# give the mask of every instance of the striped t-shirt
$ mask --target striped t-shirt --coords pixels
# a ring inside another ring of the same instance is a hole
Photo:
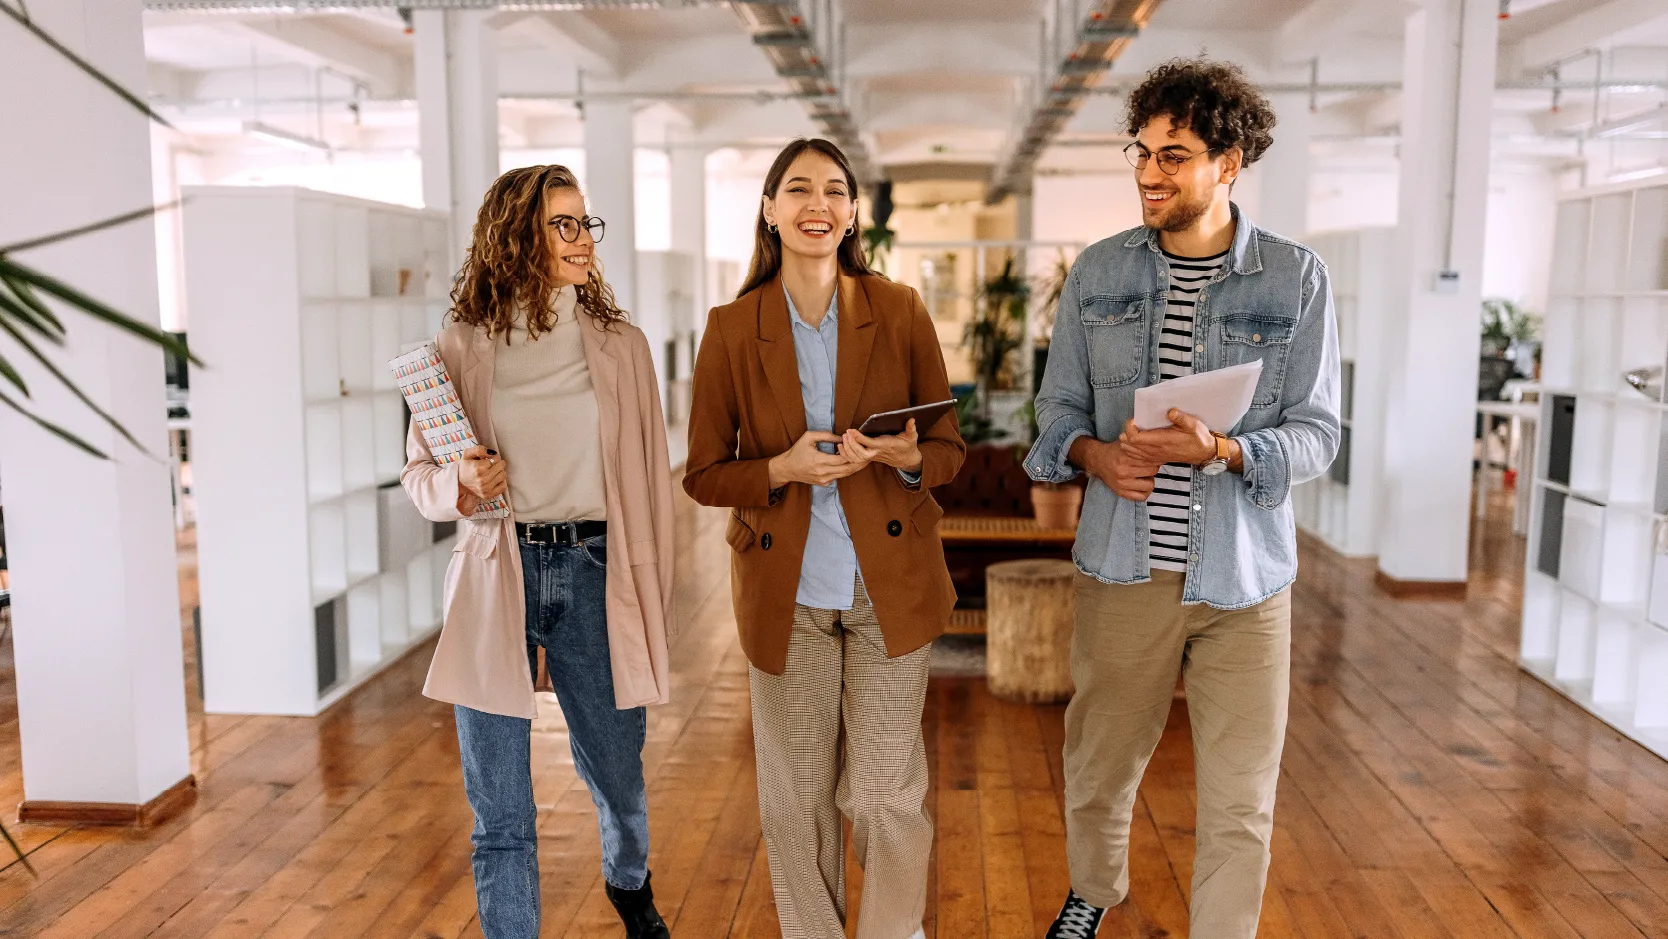
[[[1159,352],[1159,381],[1192,375],[1195,351],[1203,352],[1203,343],[1195,340],[1195,302],[1200,291],[1220,270],[1228,257],[1226,251],[1210,258],[1187,258],[1165,253],[1169,274],[1168,295],[1161,330]],[[1183,463],[1171,463],[1162,467],[1156,477],[1154,491],[1148,501],[1150,532],[1149,555],[1152,569],[1186,572],[1188,556],[1188,537],[1193,466]]]

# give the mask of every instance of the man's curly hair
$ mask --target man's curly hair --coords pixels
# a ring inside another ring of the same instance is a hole
[[[1133,137],[1157,115],[1168,116],[1173,123],[1198,135],[1214,151],[1239,148],[1243,152],[1242,165],[1250,165],[1262,156],[1273,142],[1271,131],[1276,122],[1273,107],[1237,65],[1200,58],[1175,58],[1152,69],[1128,98],[1126,120],[1128,133]]]

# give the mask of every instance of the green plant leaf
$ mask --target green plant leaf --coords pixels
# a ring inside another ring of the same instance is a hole
[[[166,204],[150,206],[78,227],[0,247],[0,255],[35,249],[141,220],[179,207],[184,200],[177,200]]]
[[[143,100],[77,54],[33,22],[27,15],[5,3],[0,2],[0,11],[13,20],[86,74],[107,88],[150,119],[170,129],[175,129],[173,125],[150,108]]]
[[[0,298],[9,311],[21,319],[35,331],[60,346],[67,333],[62,323],[28,285],[5,275],[4,270],[0,268],[0,284],[11,291],[13,297],[7,297],[6,290],[0,290]]]
[[[204,364],[189,352],[186,344],[173,335],[129,317],[52,277],[22,265],[8,257],[0,256],[0,276],[10,276],[26,281],[31,285],[68,303],[85,313],[118,328],[134,334],[179,355],[200,366]]]
[[[25,380],[21,376],[4,356],[0,356],[0,377],[4,377],[8,381],[25,397],[31,397]]]
[[[60,370],[32,343],[5,320],[0,317],[0,329],[11,335],[13,339],[21,345],[55,378],[79,400],[107,423],[114,430],[141,452],[150,455],[148,450],[116,419],[85,394],[71,379]]]
[[[10,848],[27,871],[38,880],[39,875],[20,846],[6,827],[0,822],[0,836],[3,836]]]
[[[55,436],[95,457],[102,459],[109,459],[108,455],[80,437],[56,424],[44,419],[24,408],[21,404],[4,393],[0,391],[0,404],[8,407]]]

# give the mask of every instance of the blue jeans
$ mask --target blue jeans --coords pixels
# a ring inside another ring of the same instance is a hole
[[[649,836],[641,752],[646,737],[645,709],[617,710],[613,691],[605,608],[606,535],[573,546],[520,544],[526,602],[526,636],[530,670],[539,645],[546,650],[546,664],[567,723],[576,770],[589,789],[598,812],[604,878],[618,889],[636,890],[646,883]],[[482,931],[487,939],[536,939],[541,911],[537,854],[537,821],[530,765],[530,721],[455,706],[466,794],[475,817],[472,860]]]

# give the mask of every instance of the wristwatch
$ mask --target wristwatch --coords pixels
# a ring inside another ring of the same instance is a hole
[[[1216,443],[1216,456],[1198,467],[1199,471],[1206,476],[1213,476],[1221,474],[1228,469],[1230,452],[1228,438],[1223,434],[1211,431]]]

